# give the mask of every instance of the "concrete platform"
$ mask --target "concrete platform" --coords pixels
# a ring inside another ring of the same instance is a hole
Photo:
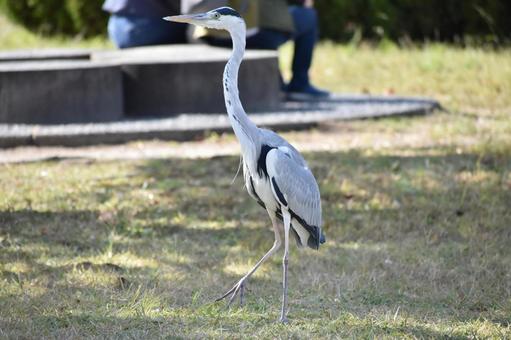
[[[0,147],[4,148],[25,145],[47,145],[78,146],[121,143],[134,140],[155,139],[183,141],[196,139],[209,132],[222,132],[231,131],[231,127],[225,113],[217,114],[184,114],[171,118],[160,119],[128,120],[119,122],[95,124],[77,124],[46,126],[36,125],[0,125]],[[392,116],[427,114],[440,107],[436,101],[422,98],[395,97],[391,96],[339,95],[327,101],[315,102],[285,102],[279,109],[265,113],[258,113],[250,115],[256,124],[276,130],[302,129],[311,127],[323,122],[338,120],[373,118]]]
[[[40,61],[0,63],[0,123],[49,124],[115,121],[121,119],[123,114],[122,89],[122,77],[118,66],[84,61]]]
[[[224,111],[222,76],[225,65],[231,53],[231,49],[216,48],[204,45],[173,45],[171,46],[141,47],[123,50],[96,52],[91,55],[92,61],[113,63],[120,66],[123,75],[125,112],[128,117],[161,116],[170,116],[183,113],[212,113]],[[278,55],[274,51],[247,51],[239,75],[239,88],[245,108],[250,111],[263,111],[277,108],[280,102],[279,87]]]
[[[209,113],[222,112],[224,105],[221,79],[224,66],[230,55],[230,49],[215,48],[204,45],[172,45],[135,48],[123,50],[104,51],[55,49],[51,50],[29,50],[0,53],[0,123],[41,124],[93,123],[140,117],[167,117],[183,113]],[[246,108],[251,111],[263,111],[277,108],[279,101],[278,57],[274,51],[249,51],[240,70],[239,85]]]
[[[90,49],[62,49],[56,48],[54,49],[33,49],[9,51],[0,52],[0,62],[11,62],[34,61],[63,60],[90,60],[90,56],[94,50]]]

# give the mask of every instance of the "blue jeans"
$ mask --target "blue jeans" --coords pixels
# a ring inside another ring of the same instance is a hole
[[[316,11],[312,8],[308,8],[299,6],[289,6],[289,11],[293,18],[295,29],[294,33],[292,34],[269,29],[262,29],[256,34],[247,38],[247,49],[270,49],[275,50],[292,38],[295,44],[292,68],[292,79],[287,86],[287,91],[299,91],[305,89],[310,85],[309,78],[309,71],[312,61],[314,48],[317,41],[319,31],[318,28],[318,20]],[[208,43],[217,46],[232,46],[230,40],[208,38]]]
[[[186,43],[186,25],[164,21],[159,17],[144,17],[128,15],[112,15],[109,20],[108,27],[109,37],[118,48],[126,48],[140,46],[168,44]]]

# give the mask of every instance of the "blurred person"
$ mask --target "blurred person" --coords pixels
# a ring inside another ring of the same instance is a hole
[[[318,38],[318,18],[314,6],[314,0],[160,0],[106,0],[103,6],[104,10],[110,13],[108,27],[109,37],[118,48],[125,48],[150,45],[187,43],[187,26],[161,20],[165,16],[191,12],[210,10],[225,5],[231,6],[239,11],[245,18],[248,24],[247,39],[247,49],[267,49],[276,50],[290,39],[294,40],[294,52],[292,66],[292,78],[288,84],[282,83],[282,87],[288,98],[298,100],[319,99],[329,97],[329,92],[317,88],[310,83],[309,74],[313,56],[314,48]],[[211,45],[225,47],[230,46],[231,40],[226,36],[218,35],[218,32],[210,32],[203,39]]]
[[[111,14],[108,24],[108,33],[111,40],[118,48],[125,48],[150,45],[171,44],[186,43],[186,26],[175,23],[170,23],[162,20],[162,17],[169,15],[176,15],[181,13],[180,0],[106,0],[103,5],[103,9]]]
[[[239,11],[247,22],[247,49],[267,49],[276,50],[289,40],[294,40],[294,52],[292,66],[292,77],[289,83],[281,86],[289,99],[300,100],[320,99],[329,97],[331,93],[317,88],[310,83],[309,74],[316,42],[319,34],[317,13],[314,7],[314,0],[232,0],[223,2]],[[214,9],[219,4],[219,0],[182,0],[182,5],[184,12],[194,12]],[[231,40],[217,31],[208,31],[207,35],[201,39],[214,46],[226,47],[231,45]]]

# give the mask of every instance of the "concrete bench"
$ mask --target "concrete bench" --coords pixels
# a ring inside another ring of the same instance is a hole
[[[88,123],[114,121],[128,117],[169,116],[184,113],[225,113],[222,86],[222,75],[224,66],[230,54],[230,50],[198,45],[174,45],[137,48],[118,51],[63,50],[20,51],[0,53],[0,123],[39,124]],[[240,88],[241,96],[247,110],[256,111],[272,109],[279,105],[278,57],[274,51],[249,51],[240,71]]]
[[[57,49],[33,49],[9,51],[4,51],[0,52],[0,62],[10,62],[33,61],[58,60],[89,60],[93,50],[89,49]]]
[[[16,62],[0,63],[0,123],[36,124],[54,124],[116,121],[123,117],[122,79],[120,70],[118,66],[84,61],[42,61],[38,62]]]
[[[125,112],[129,116],[166,116],[183,113],[216,113],[225,112],[222,83],[223,68],[231,53],[230,49],[215,48],[203,45],[175,45],[170,46],[144,47],[118,51],[96,52],[92,54],[92,61],[113,63],[120,66],[123,74]],[[262,111],[276,108],[280,102],[278,54],[271,51],[247,51],[244,61],[240,69],[239,80],[240,97],[247,111]]]

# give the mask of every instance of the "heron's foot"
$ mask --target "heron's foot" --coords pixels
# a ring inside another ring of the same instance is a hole
[[[288,324],[289,322],[288,318],[285,316],[281,316],[279,320],[280,322],[284,324]]]
[[[229,296],[230,296],[228,303],[228,307],[230,307],[233,302],[238,295],[239,295],[240,301],[240,306],[243,306],[244,302],[244,300],[245,282],[247,278],[244,277],[239,281],[228,291],[223,295],[215,300],[216,301],[220,301],[224,299]]]

